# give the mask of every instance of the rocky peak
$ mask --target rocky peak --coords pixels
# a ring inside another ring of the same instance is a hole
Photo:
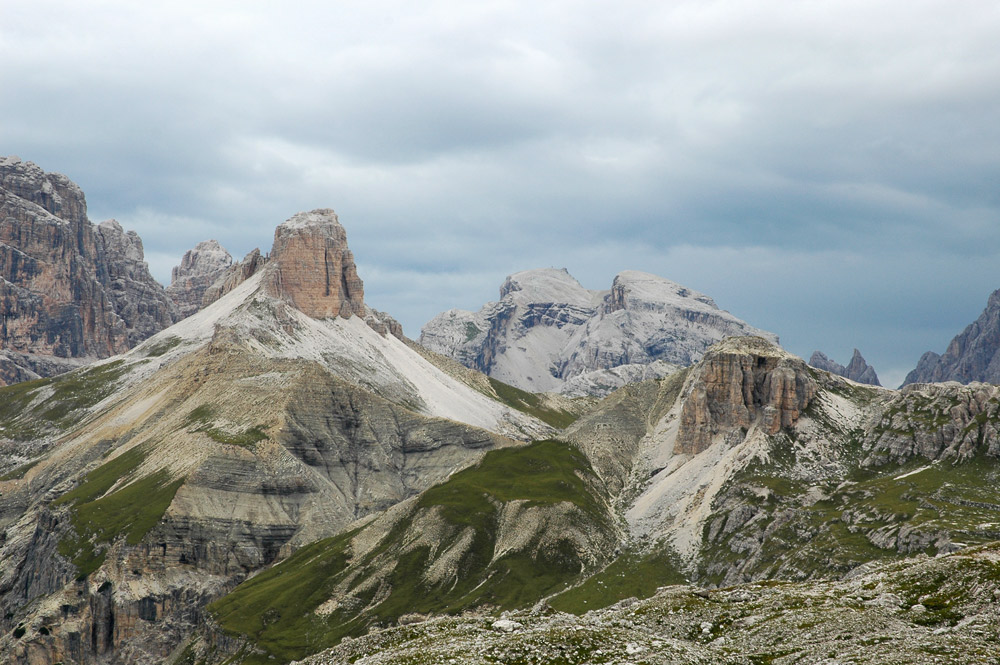
[[[358,276],[353,256],[347,245],[346,232],[332,209],[319,209],[309,212],[299,213],[277,227],[264,281],[265,287],[270,295],[287,300],[304,313],[314,318],[365,316],[363,284]]]
[[[229,267],[233,262],[232,256],[221,245],[217,240],[212,239],[198,243],[193,249],[187,251],[182,258],[180,265],[176,266],[172,269],[172,284],[180,280],[203,275],[219,273]]]
[[[690,303],[699,303],[712,309],[717,309],[717,305],[711,297],[689,289],[667,279],[651,274],[638,271],[624,271],[615,276],[610,292],[605,301],[605,311],[610,312],[627,309],[651,309],[661,307],[666,303],[680,304],[686,301]]]
[[[134,230],[125,231],[117,221],[112,219],[102,222],[94,228],[99,249],[96,268],[99,272],[102,267],[107,269],[107,294],[113,304],[116,314],[127,323],[126,339],[128,349],[176,321],[176,310],[163,288],[152,276],[144,259],[144,251],[141,239]]]
[[[537,269],[518,272],[507,277],[500,289],[500,298],[531,304],[565,303],[586,307],[592,306],[596,293],[586,289],[564,269]]]
[[[420,344],[523,390],[605,394],[631,377],[649,377],[646,367],[688,366],[697,361],[712,344],[730,335],[762,335],[776,343],[778,337],[748,325],[728,312],[718,308],[712,299],[661,277],[636,271],[625,271],[616,276],[611,291],[594,291],[583,288],[565,269],[540,269],[516,273],[507,278],[500,290],[501,301],[488,303],[477,312],[451,310],[440,314],[422,328]]]
[[[943,355],[928,351],[920,359],[916,368],[907,375],[903,384],[955,381],[966,384],[976,381],[1000,384],[1000,289],[990,294],[986,307],[979,318],[951,341]]]
[[[820,351],[815,351],[810,358],[809,362],[811,366],[849,379],[856,382],[870,385],[881,386],[874,368],[867,364],[859,350],[855,348],[850,362],[846,367],[837,363]]]
[[[58,219],[73,223],[79,224],[87,221],[85,199],[82,190],[66,176],[56,173],[48,173],[32,162],[22,160],[16,156],[0,157],[0,188],[16,197],[37,205]]]
[[[88,358],[103,357],[122,352],[173,322],[175,309],[148,271],[139,235],[125,231],[113,219],[96,226],[87,219],[83,191],[63,175],[45,172],[35,164],[12,157],[0,158],[0,322],[0,349],[6,350],[4,365],[16,358],[21,371],[8,366],[0,372],[9,377],[29,376],[56,367],[43,358]]]
[[[685,387],[685,394],[674,453],[699,454],[720,438],[742,441],[750,428],[757,427],[771,435],[794,425],[819,388],[804,362],[761,337],[731,337],[712,347],[692,372]]]
[[[255,248],[246,255],[243,260],[230,266],[221,272],[203,294],[200,307],[206,307],[234,289],[262,269],[267,264],[267,257],[261,255],[259,248]]]
[[[185,253],[179,265],[173,268],[171,285],[167,288],[167,294],[176,305],[180,317],[184,318],[194,313],[204,306],[205,293],[231,266],[233,262],[232,256],[215,239],[201,242]]]
[[[133,277],[144,271],[148,274],[148,266],[144,260],[144,251],[141,239],[134,230],[125,231],[117,220],[111,219],[100,223],[96,228],[96,230],[107,259],[123,272]]]

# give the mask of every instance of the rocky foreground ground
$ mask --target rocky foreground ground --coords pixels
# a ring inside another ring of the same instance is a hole
[[[862,570],[842,581],[803,583],[767,582],[710,591],[688,586],[665,587],[648,600],[629,599],[609,608],[576,616],[536,607],[533,611],[430,619],[374,632],[303,661],[306,665],[459,664],[612,664],[621,665],[702,664],[803,664],[1000,663],[1000,545],[990,545],[934,559],[924,557]]]

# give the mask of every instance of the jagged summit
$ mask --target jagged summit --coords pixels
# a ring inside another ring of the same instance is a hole
[[[119,223],[111,219],[96,226],[88,220],[84,192],[64,175],[44,172],[39,166],[15,157],[0,158],[0,320],[4,321],[0,329],[0,384],[55,374],[79,363],[73,359],[97,359],[123,352],[176,320],[176,314],[161,285],[153,279],[144,260],[142,243],[135,231],[124,231]]]
[[[185,253],[180,264],[172,269],[172,280],[166,291],[177,307],[180,318],[189,316],[203,307],[206,291],[232,266],[233,258],[215,239],[199,242],[195,247]]]
[[[921,357],[915,369],[908,373],[903,384],[955,381],[965,384],[977,381],[1000,384],[1000,289],[989,295],[986,307],[978,319],[968,326],[950,342],[943,355],[928,351]]]
[[[820,351],[815,351],[810,358],[809,365],[844,377],[856,382],[870,385],[881,386],[874,368],[867,364],[859,350],[855,348],[850,362],[846,367],[832,360]]]
[[[502,381],[533,392],[559,391],[569,395],[606,394],[630,381],[661,376],[698,360],[710,345],[730,335],[762,335],[777,343],[777,336],[752,327],[717,306],[711,298],[656,275],[635,271],[619,272],[608,291],[594,291],[583,288],[564,268],[521,271],[508,277],[500,290],[500,301],[487,303],[478,313],[454,309],[440,314],[422,328],[420,344]]]
[[[171,284],[175,284],[180,280],[198,275],[213,274],[232,265],[233,259],[229,252],[215,239],[199,242],[194,248],[185,252],[180,264],[172,269]]]
[[[712,298],[706,295],[692,290],[665,278],[646,272],[627,270],[619,273],[614,279],[608,306],[613,310],[626,308],[630,304],[637,306],[641,303],[659,304],[672,301],[689,308],[696,308],[698,303],[704,305],[707,310],[716,311],[718,307]]]

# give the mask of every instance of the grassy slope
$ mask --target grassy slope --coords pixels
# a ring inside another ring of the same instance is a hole
[[[744,573],[756,577],[836,577],[868,561],[896,559],[921,552],[936,555],[935,536],[924,549],[916,549],[922,535],[947,535],[953,542],[970,545],[1000,539],[1000,504],[995,489],[1000,483],[1000,461],[981,454],[968,460],[948,459],[936,462],[917,457],[902,465],[888,463],[878,467],[860,467],[860,446],[856,436],[848,436],[842,444],[842,458],[857,464],[847,478],[839,477],[817,482],[796,480],[791,472],[795,459],[792,441],[778,436],[772,446],[771,461],[756,462],[735,476],[724,492],[729,509],[715,513],[707,526],[701,578],[710,583],[721,583],[726,564],[736,564],[748,559],[740,543],[762,539],[763,552]],[[711,539],[713,525],[719,528],[739,510],[745,523]],[[807,492],[819,490],[825,498],[806,500]]]
[[[644,599],[653,596],[659,587],[686,583],[687,579],[681,571],[681,566],[677,557],[668,551],[658,550],[649,553],[625,552],[599,573],[592,576],[582,583],[550,599],[550,604],[555,610],[582,615],[588,611],[606,607],[626,598]]]
[[[564,429],[577,420],[579,415],[562,410],[550,408],[544,405],[543,400],[537,395],[514,387],[489,377],[489,383],[498,398],[504,403],[513,408],[533,416],[546,423],[558,429]]]
[[[266,654],[240,657],[246,663],[267,662],[270,654],[283,661],[302,657],[339,641],[343,636],[362,634],[370,625],[392,623],[405,613],[455,612],[484,605],[499,609],[526,606],[572,582],[580,576],[581,562],[571,542],[560,540],[555,547],[510,553],[493,560],[500,503],[519,499],[541,507],[568,501],[580,508],[592,528],[607,528],[608,517],[601,501],[592,495],[583,477],[593,475],[584,456],[574,448],[552,440],[489,452],[478,466],[456,473],[449,481],[429,489],[419,498],[414,512],[394,528],[374,550],[358,560],[350,559],[349,534],[314,543],[273,568],[252,578],[209,608],[226,632],[250,637]],[[458,564],[459,576],[433,586],[423,577],[431,560],[428,546],[406,549],[403,544],[415,515],[426,510],[437,510],[451,529],[437,551],[442,552],[459,539],[468,526],[474,529],[475,537]],[[347,603],[323,618],[313,611],[331,596],[335,588],[346,581],[356,588]],[[382,584],[364,590],[361,581],[387,560],[396,562]]]
[[[84,368],[56,377],[20,383],[0,389],[0,435],[18,440],[29,440],[43,435],[47,432],[67,428],[78,422],[80,411],[96,404],[107,397],[113,392],[126,369],[123,361],[113,361],[102,365]],[[51,389],[52,394],[43,400],[33,404],[45,388]]]
[[[76,536],[62,540],[59,545],[60,554],[70,559],[77,568],[78,578],[83,579],[104,563],[106,545],[123,536],[128,544],[135,545],[159,522],[183,481],[179,479],[172,480],[162,471],[136,480],[110,494],[106,494],[116,483],[131,476],[147,456],[141,449],[132,449],[91,471],[78,486],[55,501],[54,506],[67,504],[71,506],[71,517]]]

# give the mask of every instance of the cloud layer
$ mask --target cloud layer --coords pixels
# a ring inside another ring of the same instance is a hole
[[[371,302],[399,317],[410,335],[441,309],[477,306],[493,298],[506,273],[534,267],[565,266],[589,288],[606,288],[617,271],[631,268],[652,271],[710,294],[739,317],[780,334],[787,348],[806,357],[816,347],[845,363],[856,345],[890,383],[899,381],[924,350],[938,350],[982,309],[988,293],[1000,285],[1000,49],[1000,10],[994,2],[634,2],[334,3],[171,3],[156,7],[127,2],[68,3],[38,1],[5,8],[0,30],[0,150],[67,174],[84,188],[94,220],[115,217],[142,235],[154,273],[164,280],[185,249],[215,236],[236,255],[270,244],[273,226],[299,210],[333,206],[347,228]]]

